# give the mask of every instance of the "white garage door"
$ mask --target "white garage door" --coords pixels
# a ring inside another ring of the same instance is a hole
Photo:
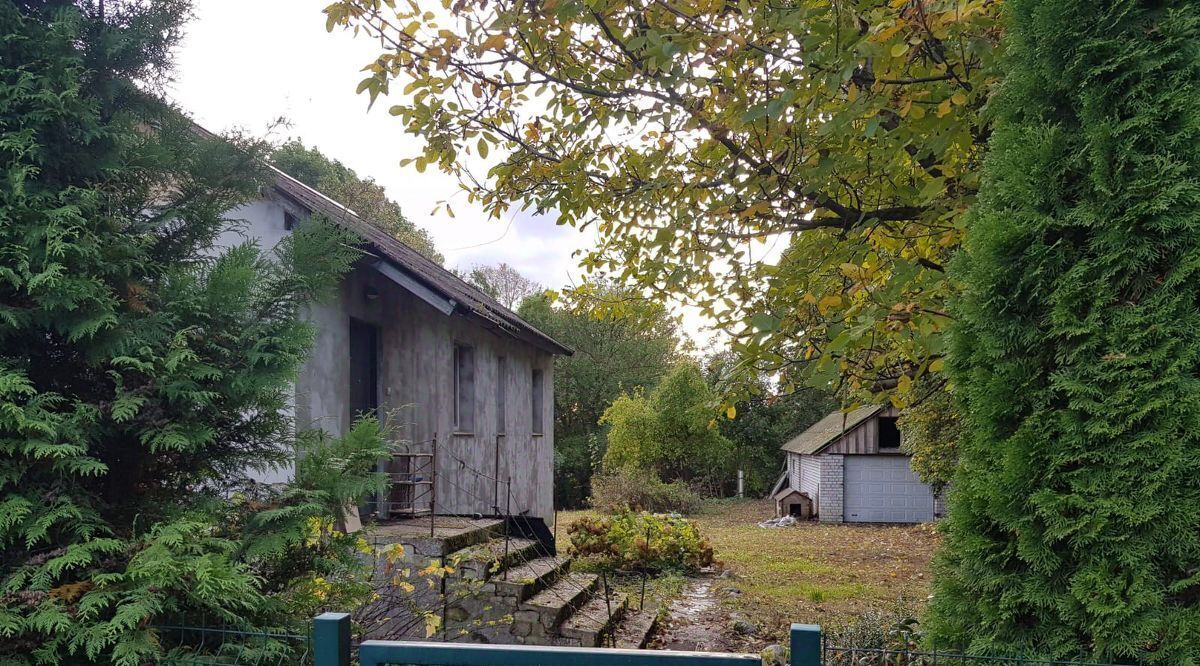
[[[848,522],[925,522],[934,520],[934,500],[930,487],[922,483],[911,469],[908,456],[883,456],[845,455],[844,460],[844,519]]]

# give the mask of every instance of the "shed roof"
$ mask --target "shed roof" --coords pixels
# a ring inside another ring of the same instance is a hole
[[[417,251],[401,242],[379,227],[363,219],[351,210],[318,191],[272,166],[276,189],[310,211],[319,212],[352,231],[368,243],[373,251],[422,284],[452,301],[465,313],[477,315],[507,333],[554,354],[572,355],[574,351],[554,339],[484,293]]]
[[[797,489],[787,487],[780,490],[773,495],[773,499],[777,501],[784,499],[792,495],[798,495],[807,499],[810,499],[807,493],[802,492]]]
[[[816,454],[843,435],[849,432],[882,410],[883,406],[867,405],[848,412],[838,411],[830,413],[812,426],[781,446],[782,450],[799,454]]]

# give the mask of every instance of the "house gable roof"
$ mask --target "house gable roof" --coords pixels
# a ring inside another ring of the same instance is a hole
[[[554,339],[484,293],[375,225],[361,218],[351,210],[271,165],[276,190],[311,212],[318,212],[352,231],[368,244],[368,250],[413,280],[450,301],[458,311],[477,316],[512,336],[554,354],[573,355],[573,350]]]
[[[848,412],[836,411],[827,415],[815,424],[781,446],[782,450],[798,454],[816,454],[845,434],[851,431],[885,408],[877,405],[867,405]]]

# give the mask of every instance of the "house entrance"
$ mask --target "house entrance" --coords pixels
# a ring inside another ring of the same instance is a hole
[[[351,318],[349,328],[349,372],[350,376],[349,399],[351,416],[355,419],[363,415],[378,416],[379,399],[378,394],[378,346],[379,338],[378,327],[363,321]]]

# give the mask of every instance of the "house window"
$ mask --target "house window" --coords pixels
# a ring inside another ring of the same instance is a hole
[[[453,350],[453,372],[454,424],[456,432],[470,433],[474,431],[475,392],[474,377],[474,349],[470,346],[455,344]]]
[[[285,230],[290,231],[294,230],[298,225],[298,220],[296,216],[289,212],[285,211],[284,214],[284,226]]]
[[[899,449],[901,444],[901,435],[897,423],[897,418],[889,417],[882,417],[878,419],[878,426],[879,448],[892,450]]]
[[[543,417],[544,409],[544,373],[542,369],[534,368],[532,372],[531,403],[531,432],[535,435],[539,435],[544,434],[544,421]]]
[[[496,432],[499,434],[505,434],[506,430],[506,404],[507,382],[507,365],[505,356],[498,356],[497,361],[496,392]]]

